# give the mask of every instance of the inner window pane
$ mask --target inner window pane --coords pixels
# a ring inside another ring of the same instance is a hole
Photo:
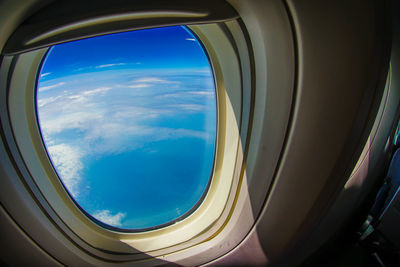
[[[85,212],[104,224],[124,229],[145,229],[170,223],[188,214],[201,200],[207,189],[213,166],[215,149],[217,120],[216,97],[213,74],[206,54],[196,37],[184,26],[176,26],[127,32],[86,39],[52,46],[44,61],[38,79],[36,106],[39,124],[46,149],[56,171],[69,194]]]

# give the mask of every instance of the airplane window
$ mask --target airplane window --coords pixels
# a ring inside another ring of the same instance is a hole
[[[212,172],[216,141],[217,121],[216,94],[212,70],[207,56],[200,42],[186,27],[178,26],[141,30],[107,35],[56,45],[50,49],[42,64],[36,94],[36,108],[43,141],[54,168],[68,193],[81,209],[101,225],[133,230],[143,230],[169,224],[186,216],[198,206],[206,193]]]

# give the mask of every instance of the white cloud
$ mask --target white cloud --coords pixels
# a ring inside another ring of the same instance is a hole
[[[172,81],[164,79],[162,79],[155,77],[143,77],[145,78],[140,78],[133,81],[131,82],[136,83],[155,83],[174,84],[181,83],[178,81]]]
[[[172,84],[178,84],[182,83],[178,81],[174,81],[163,79],[162,79],[155,77],[144,77],[132,81],[131,83],[133,83],[131,85],[127,85],[127,87],[132,88],[143,88],[150,87],[155,85]]]
[[[99,88],[94,89],[90,90],[84,91],[81,93],[86,96],[91,95],[99,94],[103,94],[112,89],[111,87],[101,87]]]
[[[125,65],[125,63],[113,63],[111,64],[105,64],[96,66],[95,68],[105,68],[114,66],[118,66]]]
[[[46,114],[44,116],[40,116],[42,128],[42,130],[46,135],[56,134],[69,129],[77,129],[84,130],[94,126],[93,123],[98,122],[103,118],[103,114],[93,113],[88,110],[86,111],[65,113],[61,116],[55,116],[47,118],[45,117],[50,115]]]
[[[195,95],[210,96],[210,97],[215,95],[215,91],[191,91],[187,92],[187,93]]]
[[[178,98],[178,99],[180,98],[187,97],[187,94],[184,92],[180,92],[182,93],[170,93],[158,95],[155,97],[163,99],[164,98]]]
[[[72,94],[65,90],[62,94],[56,96],[42,97],[38,97],[38,105],[41,109],[40,112],[40,116],[45,118],[46,121],[51,121],[51,117],[56,117],[59,111],[63,110],[64,114],[67,114],[67,117],[73,113],[77,111],[79,112],[84,111],[90,111],[89,108],[93,106],[94,101],[91,101],[90,98],[101,96],[103,96],[113,88],[111,87],[101,87],[93,89],[82,91],[77,94]],[[84,109],[77,104],[86,104]],[[60,123],[62,126],[62,118]],[[57,117],[56,120],[61,119]]]
[[[182,92],[172,93],[162,94],[157,96],[157,98],[179,98],[181,99],[185,98],[187,99],[188,97],[192,98],[198,96],[196,97],[201,97],[205,96],[206,97],[211,97],[215,96],[215,92],[209,91],[180,91]]]
[[[202,131],[191,130],[179,128],[180,129],[164,128],[154,128],[154,132],[156,133],[156,137],[152,137],[159,140],[170,139],[177,139],[183,137],[192,137],[204,139],[208,139],[210,136],[210,134],[206,132]]]
[[[44,77],[52,73],[50,72],[46,73],[44,73],[40,75],[40,77]]]
[[[161,82],[165,81],[165,80],[153,77],[146,77],[144,78],[140,78],[133,81],[133,82],[138,83],[148,83],[146,82],[152,83],[157,82]]]
[[[58,96],[56,97],[49,97],[41,99],[38,100],[38,106],[41,107],[45,106],[46,105],[50,104],[63,97],[64,96]]]
[[[53,85],[41,87],[39,87],[39,91],[41,92],[52,89],[65,85],[65,82],[60,82],[58,83]]]
[[[85,137],[86,140],[93,140],[97,139],[110,140],[118,140],[118,141],[124,137],[129,136],[141,136],[151,134],[151,129],[153,128],[148,127],[129,124],[122,122],[113,122],[109,121],[107,122],[100,123],[89,129],[86,134]],[[128,145],[127,143],[123,145]]]
[[[121,120],[130,119],[135,119],[140,118],[144,120],[152,119],[157,118],[162,115],[167,115],[172,113],[172,111],[168,109],[164,109],[160,108],[159,109],[153,108],[148,108],[136,106],[131,106],[133,107],[122,107],[114,113],[114,117],[117,121]]]
[[[118,227],[121,227],[122,225],[121,220],[126,217],[126,213],[119,212],[113,215],[109,210],[99,210],[101,211],[96,211],[92,216],[102,222],[106,224]]]
[[[86,99],[83,95],[79,94],[74,94],[76,95],[71,95],[67,96],[68,99],[77,100],[75,101]]]
[[[175,105],[170,105],[168,106],[175,109],[179,109],[187,111],[196,112],[201,111],[206,109],[206,107],[202,105],[196,104],[173,104]]]
[[[150,85],[152,84],[140,83],[139,84],[131,85],[127,86],[130,88],[144,88],[152,86]]]
[[[193,38],[187,38],[184,40],[191,41],[197,41]]]
[[[192,72],[203,74],[211,74],[212,73],[211,69],[207,69],[209,68],[205,69],[195,70]]]
[[[80,173],[83,168],[82,159],[82,154],[79,149],[66,144],[48,145],[47,149],[58,173],[62,181],[71,194],[75,197],[79,194],[77,186],[81,178]]]
[[[127,85],[127,87],[132,88],[144,88],[153,86],[157,84],[178,84],[182,83],[178,81],[174,81],[163,79],[162,79],[155,77],[144,77],[132,81],[131,83],[133,83],[131,85]]]
[[[70,110],[69,114],[70,112],[76,109],[70,107],[71,104],[86,104],[86,109],[88,109],[88,107],[92,106],[95,101],[90,101],[89,97],[93,97],[102,96],[112,89],[112,87],[99,87],[99,88],[88,90],[83,91],[77,94],[65,94],[61,96],[63,98],[73,100],[71,101],[65,101],[64,105],[60,105],[63,107],[67,106]],[[83,108],[79,106],[78,105],[78,110],[83,110]]]

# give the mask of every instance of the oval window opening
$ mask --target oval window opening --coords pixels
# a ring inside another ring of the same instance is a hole
[[[103,226],[110,226],[125,230],[144,230],[168,225],[189,215],[200,204],[206,193],[211,177],[214,160],[217,125],[217,102],[213,74],[207,55],[196,37],[184,26],[176,26],[127,32],[97,37],[56,45],[51,48],[43,62],[38,80],[36,105],[39,124],[45,147],[59,178],[74,201],[87,215]]]

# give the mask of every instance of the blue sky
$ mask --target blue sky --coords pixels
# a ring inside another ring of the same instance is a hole
[[[48,152],[63,183],[79,205],[94,217],[107,224],[122,228],[137,229],[155,226],[168,222],[186,213],[201,198],[209,179],[214,158],[216,127],[216,98],[212,72],[206,55],[194,36],[185,27],[166,27],[110,35],[82,40],[54,46],[46,57],[40,74],[37,95],[37,107],[40,127]]]

